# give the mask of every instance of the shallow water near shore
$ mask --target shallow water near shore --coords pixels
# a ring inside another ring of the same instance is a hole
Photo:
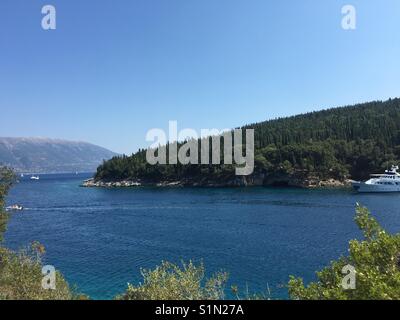
[[[381,224],[390,232],[400,232],[400,194],[357,194],[345,189],[339,190],[321,189],[317,190],[257,188],[218,189],[204,188],[136,188],[114,189],[82,188],[78,186],[91,175],[81,174],[77,175],[42,175],[38,182],[25,178],[12,189],[7,199],[7,205],[18,203],[24,206],[25,210],[12,215],[6,234],[6,245],[16,250],[36,240],[46,246],[45,262],[59,269],[71,284],[76,284],[80,291],[96,299],[110,299],[124,291],[128,282],[134,284],[141,281],[140,268],[153,268],[163,260],[175,262],[192,259],[196,261],[203,261],[209,274],[222,269],[230,273],[230,284],[237,284],[242,291],[263,292],[270,288],[272,298],[287,298],[286,286],[290,275],[302,276],[307,282],[315,279],[315,272],[347,252],[348,240],[362,237],[353,220],[355,203],[358,202],[370,208]]]

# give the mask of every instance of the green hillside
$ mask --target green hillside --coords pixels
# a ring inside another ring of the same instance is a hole
[[[249,181],[256,178],[262,179],[266,185],[273,177],[286,181],[294,177],[305,179],[311,176],[321,180],[326,179],[334,179],[342,181],[347,178],[364,179],[371,173],[385,169],[400,159],[400,99],[391,99],[385,102],[377,101],[344,107],[331,109],[247,125],[242,128],[255,128],[255,169],[252,176],[245,178]],[[156,182],[185,180],[191,182],[218,181],[223,182],[234,178],[234,167],[230,165],[149,165],[146,161],[146,150],[140,150],[135,154],[128,156],[115,157],[99,166],[95,179],[105,181],[114,181],[127,179],[151,181]]]

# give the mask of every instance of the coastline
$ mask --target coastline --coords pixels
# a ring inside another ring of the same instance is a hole
[[[79,186],[87,188],[123,188],[146,187],[194,187],[217,188],[253,187],[287,187],[308,189],[327,188],[346,188],[351,186],[351,183],[349,179],[344,180],[330,179],[321,180],[314,177],[308,179],[300,180],[297,179],[281,181],[273,179],[256,179],[253,177],[235,177],[237,178],[223,182],[210,180],[206,179],[202,181],[187,180],[169,181],[156,181],[132,180],[128,179],[124,180],[109,181],[97,180],[93,178],[82,181],[84,182]]]

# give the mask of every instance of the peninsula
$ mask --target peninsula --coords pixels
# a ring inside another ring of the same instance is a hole
[[[181,165],[151,165],[146,162],[146,150],[140,150],[131,156],[117,156],[99,166],[93,179],[84,182],[82,186],[93,187],[177,186],[207,187],[264,186],[319,187],[341,187],[349,185],[349,179],[365,179],[370,173],[379,172],[400,161],[400,98],[384,101],[376,101],[350,106],[335,108],[247,125],[241,129],[254,129],[255,143],[254,172],[248,176],[236,176],[234,166],[222,164],[218,165]]]

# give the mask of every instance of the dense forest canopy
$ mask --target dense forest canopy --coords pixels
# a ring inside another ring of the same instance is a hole
[[[255,129],[255,168],[253,176],[290,175],[301,173],[305,175],[314,175],[322,179],[331,178],[341,180],[348,178],[359,179],[365,178],[371,173],[385,169],[398,162],[400,158],[400,99],[395,98],[385,101],[377,101],[344,107],[336,108],[246,125],[242,129]],[[151,181],[170,181],[186,179],[195,180],[211,179],[215,180],[231,179],[234,175],[234,165],[219,165],[151,165],[146,162],[146,150],[140,150],[131,156],[119,156],[105,162],[98,168],[95,178],[99,180],[106,180],[141,179]]]

